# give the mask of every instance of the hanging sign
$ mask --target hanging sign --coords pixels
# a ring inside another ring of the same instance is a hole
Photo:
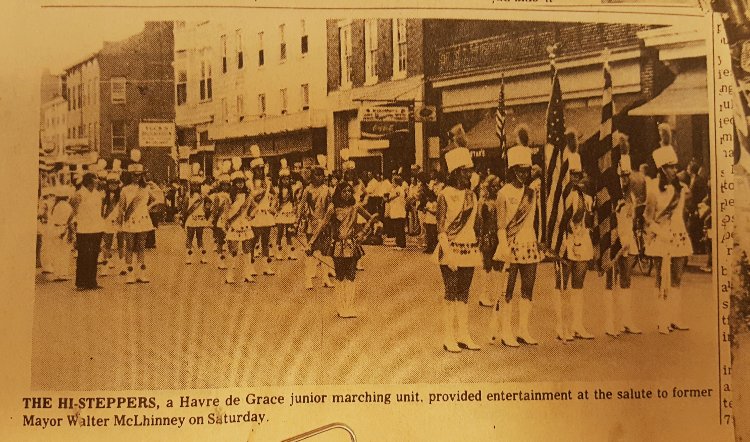
[[[402,106],[363,106],[359,112],[361,139],[380,139],[385,138],[398,132],[408,132],[410,116],[408,107]]]

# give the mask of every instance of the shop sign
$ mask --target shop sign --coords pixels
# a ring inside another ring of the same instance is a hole
[[[360,109],[359,113],[361,137],[363,139],[380,139],[385,138],[398,132],[408,132],[410,117],[409,108],[404,106],[365,106]]]
[[[139,145],[142,147],[172,147],[175,142],[175,124],[172,122],[139,122]]]

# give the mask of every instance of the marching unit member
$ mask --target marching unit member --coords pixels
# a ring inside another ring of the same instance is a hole
[[[146,275],[145,252],[146,235],[153,227],[148,208],[154,198],[150,193],[143,175],[144,169],[143,164],[140,163],[141,153],[139,149],[132,149],[130,154],[132,162],[128,167],[128,174],[123,174],[121,179],[124,186],[120,196],[120,209],[122,213],[122,228],[125,240],[125,257],[127,265],[127,274],[126,283],[144,282],[150,282]],[[137,264],[133,264],[133,254],[136,254]]]
[[[530,334],[528,327],[531,310],[537,267],[542,258],[538,245],[534,228],[535,209],[538,197],[537,190],[527,184],[531,173],[532,163],[531,150],[528,146],[528,133],[526,128],[522,126],[517,131],[518,145],[511,147],[507,153],[508,163],[507,182],[497,194],[497,226],[498,244],[494,260],[509,264],[504,302],[500,296],[495,306],[495,311],[500,311],[501,319],[501,341],[505,346],[518,347],[519,342],[511,327],[512,303],[516,280],[520,273],[521,285],[521,298],[519,302],[519,320],[518,337],[524,344],[533,345],[538,343]]]
[[[635,237],[634,224],[637,202],[630,183],[630,175],[632,171],[630,155],[622,154],[618,166],[618,172],[623,197],[617,202],[616,209],[617,229],[621,247],[613,262],[613,267],[607,271],[604,296],[605,310],[605,332],[609,335],[614,337],[618,335],[620,331],[633,334],[641,334],[640,330],[634,323],[632,316],[632,294],[630,289],[632,268],[639,251]],[[618,292],[613,291],[619,278],[619,288]],[[615,320],[618,316],[616,310],[620,310],[619,321]]]
[[[330,229],[330,241],[324,255],[332,257],[335,268],[336,277],[339,282],[336,288],[336,308],[338,316],[342,318],[353,318],[357,316],[353,306],[356,289],[355,281],[357,270],[357,261],[365,254],[361,244],[374,220],[375,216],[369,214],[354,198],[354,190],[350,182],[342,179],[336,187],[332,197],[332,204],[328,207],[324,218],[310,238],[309,244],[315,244],[320,234],[326,229]],[[363,216],[368,222],[367,226],[360,231],[357,227],[357,216]],[[308,250],[307,254],[312,254],[312,250]]]
[[[689,193],[688,187],[677,179],[676,170],[678,159],[675,151],[671,144],[671,127],[665,122],[658,126],[660,145],[652,154],[658,173],[657,179],[650,183],[647,193],[646,206],[644,215],[646,234],[645,246],[647,255],[655,258],[656,276],[658,329],[660,333],[666,334],[673,330],[688,330],[682,318],[682,305],[681,278],[687,262],[687,258],[693,251],[687,232],[683,215],[686,199]]]
[[[451,142],[450,149],[444,154],[449,176],[446,187],[439,194],[437,206],[437,217],[438,245],[434,255],[438,260],[445,287],[443,310],[443,324],[444,328],[443,347],[446,351],[456,353],[463,349],[480,350],[480,346],[475,343],[470,336],[468,324],[468,302],[469,292],[475,268],[481,265],[481,257],[474,228],[478,208],[477,199],[472,189],[478,184],[478,177],[475,173],[471,154],[466,147],[465,132],[460,124],[450,130]],[[454,326],[454,321],[458,322],[458,330]]]
[[[254,237],[252,245],[254,251],[256,244],[259,240],[261,249],[261,271],[263,275],[273,275],[275,274],[270,265],[271,260],[270,255],[270,236],[272,228],[276,224],[272,208],[273,190],[266,169],[266,165],[260,154],[260,148],[256,145],[252,145],[250,151],[253,158],[251,162],[251,181],[249,185],[250,194],[254,201],[254,208],[250,213],[250,224],[252,227]],[[253,267],[253,273],[256,273]]]
[[[73,209],[69,202],[75,189],[69,185],[62,184],[57,186],[53,191],[55,198],[55,203],[51,210],[48,222],[49,251],[50,271],[49,279],[56,282],[61,281],[67,281],[71,279],[70,272],[70,267],[73,231],[71,226],[73,214]]]
[[[204,178],[202,174],[198,163],[193,163],[189,187],[189,194],[183,201],[182,215],[183,225],[186,231],[186,257],[185,264],[193,264],[193,238],[195,237],[200,254],[200,263],[207,263],[207,253],[204,246],[204,228],[209,227],[208,215],[210,211],[210,200],[203,190]]]
[[[71,201],[73,209],[73,216],[76,220],[76,248],[77,252],[75,285],[78,290],[88,290],[101,288],[98,284],[96,278],[102,233],[104,229],[104,221],[102,215],[102,206],[103,194],[97,188],[97,175],[90,170],[97,167],[93,167],[82,174],[80,189],[76,192]]]
[[[218,269],[226,270],[227,266],[225,250],[226,234],[225,230],[227,218],[227,213],[231,205],[230,195],[231,181],[229,173],[231,170],[231,160],[226,160],[221,163],[221,172],[217,178],[218,187],[212,196],[211,203],[211,224],[218,257]]]
[[[313,280],[318,266],[322,264],[321,269],[321,277],[324,288],[334,287],[329,277],[329,267],[333,267],[323,257],[322,252],[327,239],[322,235],[317,236],[315,243],[309,243],[312,236],[319,228],[331,203],[331,191],[325,183],[325,169],[327,161],[325,155],[317,155],[318,164],[311,170],[310,184],[304,190],[298,206],[298,223],[305,223],[308,243],[308,247],[311,252],[305,259],[305,278],[304,287],[309,290],[313,288]]]
[[[234,271],[242,265],[242,258],[240,254],[240,244],[245,258],[245,263],[243,271],[243,282],[255,282],[252,268],[253,252],[252,244],[253,232],[250,223],[249,212],[253,207],[253,199],[249,196],[246,184],[246,178],[242,170],[242,160],[235,156],[231,161],[234,170],[230,176],[232,185],[229,194],[230,205],[226,213],[225,227],[227,247],[230,254],[230,260],[225,278],[225,283],[235,283]]]
[[[589,333],[583,324],[583,315],[584,305],[583,286],[589,263],[593,258],[593,246],[591,238],[591,229],[593,225],[593,198],[584,192],[583,181],[583,173],[580,155],[575,151],[568,154],[568,160],[570,177],[569,188],[565,201],[565,210],[563,218],[564,227],[562,274],[562,288],[566,287],[569,280],[571,293],[570,300],[572,311],[572,321],[570,329],[574,338],[587,339],[593,339],[593,335]]]
[[[290,260],[296,260],[292,241],[295,234],[296,215],[297,201],[287,160],[282,158],[279,173],[278,185],[276,203],[276,215],[275,219],[277,228],[277,254],[276,258],[280,261],[285,259],[285,255]]]
[[[106,180],[106,186],[102,204],[102,216],[105,222],[102,243],[103,264],[101,272],[101,276],[107,276],[109,271],[116,268],[118,262],[123,276],[126,272],[126,266],[124,258],[124,237],[122,231],[122,214],[119,203],[121,191],[120,175],[122,171],[121,168],[121,161],[115,158],[111,169],[107,171]],[[113,246],[117,248],[117,261],[112,250]]]
[[[39,260],[42,273],[46,274],[50,273],[50,245],[51,237],[49,233],[49,220],[52,209],[56,201],[54,186],[49,181],[47,184],[42,186],[38,205],[37,224],[37,231],[39,239]]]

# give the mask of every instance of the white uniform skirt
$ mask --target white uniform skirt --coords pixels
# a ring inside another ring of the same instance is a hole
[[[254,235],[248,218],[242,216],[232,222],[230,226],[226,229],[225,240],[230,241],[245,241],[253,239]]]

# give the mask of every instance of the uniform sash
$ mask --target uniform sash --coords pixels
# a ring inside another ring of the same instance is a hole
[[[453,221],[447,226],[446,231],[449,240],[453,240],[458,235],[465,225],[470,217],[474,207],[473,193],[470,191],[466,191],[463,206],[461,210]]]
[[[130,204],[126,208],[124,212],[124,221],[126,222],[130,220],[134,213],[136,208],[142,201],[144,197],[142,192],[138,191]]]
[[[534,190],[528,187],[525,187],[522,197],[515,214],[506,227],[508,242],[510,243],[515,239],[527,217],[532,213],[534,196]]]
[[[198,208],[203,202],[203,197],[200,197],[188,207],[185,218],[186,218],[192,215]]]
[[[674,211],[679,203],[680,197],[680,191],[679,193],[676,188],[667,206],[663,210],[657,217],[657,221],[665,219],[671,219]]]

